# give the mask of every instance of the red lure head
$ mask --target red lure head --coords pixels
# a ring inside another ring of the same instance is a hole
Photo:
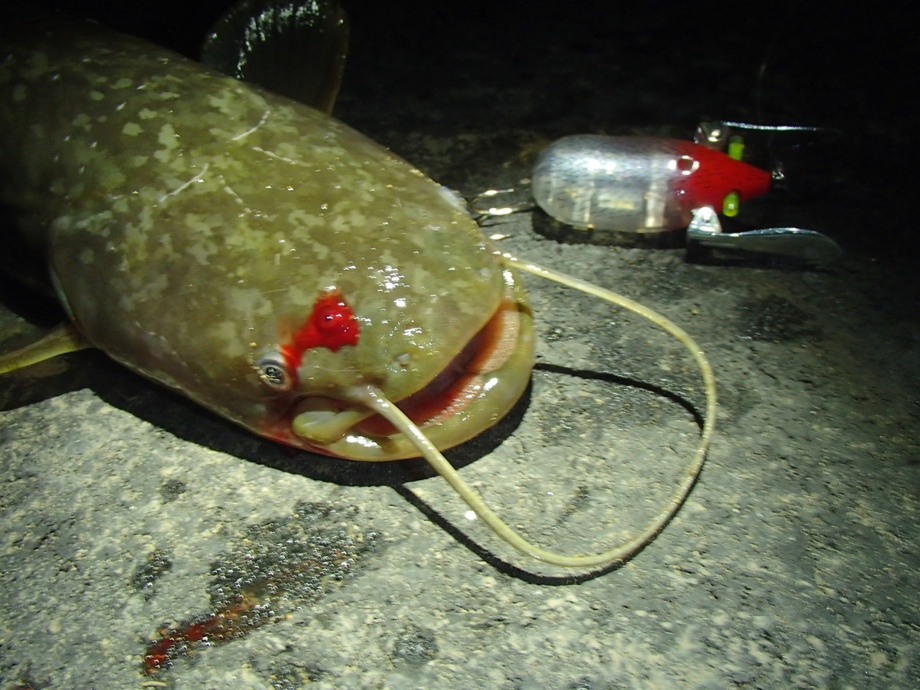
[[[675,186],[681,205],[688,210],[710,205],[721,213],[725,198],[730,193],[735,192],[741,201],[765,194],[770,188],[772,177],[769,172],[730,157],[721,152],[696,143],[677,141],[678,169],[684,175]]]
[[[291,340],[279,348],[290,371],[295,371],[300,366],[305,351],[319,347],[324,347],[334,352],[346,345],[356,346],[359,335],[359,325],[353,312],[337,289],[331,288],[323,292],[315,302],[312,310],[303,326],[292,334]]]

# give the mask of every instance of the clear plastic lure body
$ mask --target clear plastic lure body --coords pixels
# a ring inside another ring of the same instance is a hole
[[[535,201],[547,213],[560,222],[579,228],[633,232],[656,232],[688,227],[694,209],[708,206],[732,216],[741,201],[767,193],[771,184],[771,173],[743,162],[711,148],[688,141],[650,137],[622,137],[589,134],[569,136],[558,140],[541,152],[533,171],[532,190]]]

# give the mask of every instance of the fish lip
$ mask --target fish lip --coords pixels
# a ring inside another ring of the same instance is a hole
[[[476,370],[475,363],[481,353],[489,323],[470,339],[456,356],[433,378],[425,386],[393,403],[419,427],[429,426],[456,414],[472,402],[481,387],[481,373]],[[399,432],[387,421],[377,414],[369,414],[367,418],[357,423],[354,428],[358,432],[372,437],[389,436]]]
[[[508,270],[505,294],[492,316],[447,365],[418,390],[394,402],[441,450],[462,443],[497,423],[511,408],[527,387],[533,363],[534,342],[531,316],[522,289]],[[418,451],[408,438],[388,422],[345,394],[340,398],[301,397],[290,406],[280,434],[273,435],[280,440],[316,452],[352,460],[381,461],[417,457]],[[332,420],[312,429],[307,426],[308,417],[301,416],[317,407]]]

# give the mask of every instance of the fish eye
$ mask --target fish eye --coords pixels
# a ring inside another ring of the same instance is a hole
[[[254,367],[261,380],[270,388],[277,391],[288,391],[292,389],[294,385],[294,377],[290,372],[284,357],[280,351],[275,351],[264,354],[255,362]]]

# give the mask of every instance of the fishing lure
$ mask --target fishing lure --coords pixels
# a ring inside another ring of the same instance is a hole
[[[518,550],[552,564],[576,567],[606,566],[626,559],[654,537],[681,505],[702,468],[715,417],[715,381],[705,354],[682,329],[644,307],[598,287],[509,256],[489,245],[459,200],[405,161],[320,111],[215,72],[161,48],[98,26],[53,18],[4,28],[0,73],[0,199],[20,240],[47,263],[51,283],[72,322],[38,345],[0,360],[0,373],[79,346],[99,347],[114,359],[260,435],[306,450],[357,461],[385,461],[421,455],[441,474],[489,527]],[[705,422],[696,454],[668,502],[640,533],[619,546],[594,555],[566,556],[537,547],[499,519],[440,452],[476,435],[505,415],[526,388],[534,358],[534,326],[517,270],[532,272],[637,312],[681,340],[700,366],[707,393]],[[295,29],[341,53],[347,26],[335,3],[309,3],[311,23],[280,2],[270,2],[256,20],[294,18]],[[337,88],[337,79],[316,89],[327,110]]]
[[[736,215],[740,202],[765,194],[771,187],[772,174],[703,145],[683,140],[648,137],[620,137],[588,134],[563,137],[544,149],[534,165],[532,186],[535,202],[547,213],[560,222],[579,228],[635,232],[654,232],[688,227],[694,210],[704,206],[717,208],[721,212]]]
[[[840,247],[824,234],[791,226],[724,232],[720,219],[738,217],[742,203],[768,193],[775,182],[784,179],[781,166],[770,172],[743,160],[746,143],[752,135],[813,134],[823,130],[813,127],[752,125],[734,122],[701,123],[694,142],[668,138],[587,134],[566,136],[550,144],[540,154],[533,167],[529,190],[491,190],[472,199],[471,210],[482,219],[533,209],[535,205],[558,222],[586,232],[581,234],[602,245],[614,233],[662,233],[687,228],[687,248],[706,247],[751,254],[756,253],[782,256],[810,263],[829,263],[841,255]]]

